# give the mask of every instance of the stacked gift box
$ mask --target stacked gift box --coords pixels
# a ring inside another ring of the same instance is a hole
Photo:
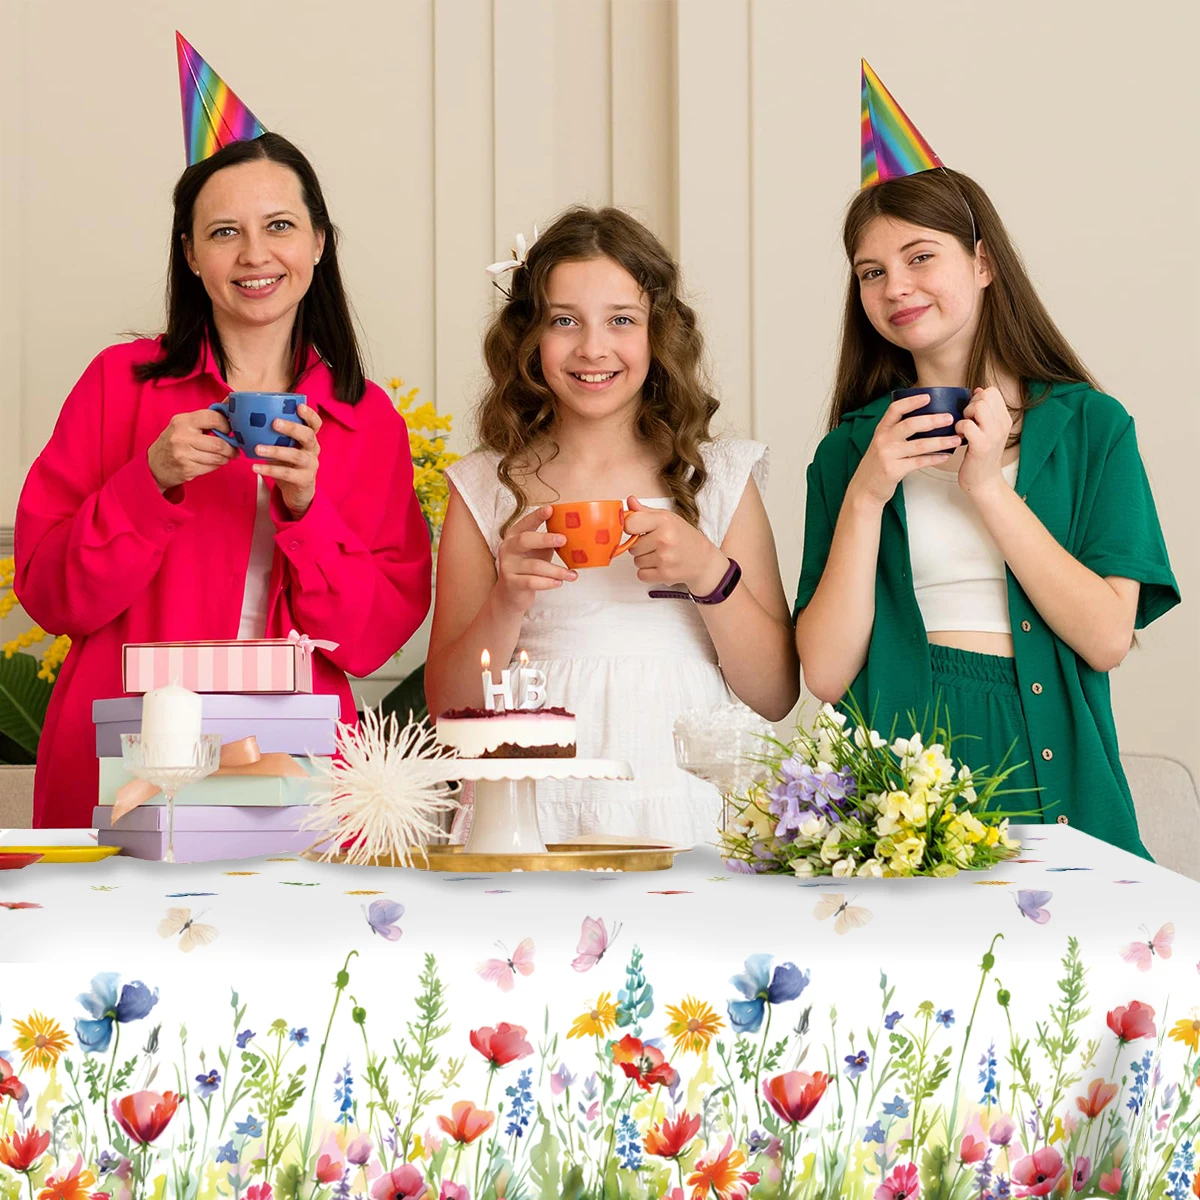
[[[312,694],[311,647],[302,639],[266,639],[258,641],[149,644],[123,647],[123,686],[127,692],[142,693],[171,684],[200,693],[202,734],[220,734],[222,746],[253,738],[263,759],[257,766],[233,768],[186,785],[175,797],[174,853],[177,862],[196,862],[298,852],[310,847],[314,836],[297,828],[311,801],[313,762],[334,754],[339,710],[338,696]],[[113,823],[110,816],[120,788],[135,779],[123,764],[121,734],[141,732],[143,694],[94,701],[93,710],[99,766],[99,795],[93,818],[100,845],[118,845],[127,856],[161,860],[166,852],[168,815],[164,797],[159,792]],[[264,767],[276,773],[258,773]]]

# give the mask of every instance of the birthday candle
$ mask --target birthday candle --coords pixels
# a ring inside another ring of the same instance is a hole
[[[501,683],[495,684],[490,667],[491,660],[489,650],[485,648],[481,655],[483,698],[484,708],[488,711],[507,711],[513,707],[510,670],[501,670]]]

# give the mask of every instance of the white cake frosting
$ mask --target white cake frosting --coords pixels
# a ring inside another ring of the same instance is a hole
[[[576,741],[576,719],[574,715],[544,711],[516,711],[494,716],[461,716],[446,714],[438,718],[434,729],[438,742],[455,749],[463,757],[476,758],[493,753],[504,744],[531,748],[544,746],[573,747]]]

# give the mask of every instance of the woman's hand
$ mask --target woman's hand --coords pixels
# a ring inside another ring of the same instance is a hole
[[[908,415],[929,403],[928,395],[920,394],[895,400],[887,409],[877,426],[867,451],[858,465],[848,489],[856,491],[881,509],[889,502],[902,479],[913,471],[943,463],[962,444],[962,438],[950,429],[954,419],[951,414]],[[947,427],[945,436],[908,440],[912,434]]]
[[[148,450],[148,464],[159,489],[164,492],[216,470],[238,455],[239,451],[220,438],[211,435],[208,430],[216,429],[228,434],[231,428],[223,413],[207,409],[176,414]]]
[[[635,560],[638,577],[642,582],[669,585],[682,583],[695,595],[706,596],[719,585],[729,567],[729,559],[699,530],[671,511],[643,506],[635,497],[629,496],[627,503],[629,512],[625,520],[625,533],[638,535],[638,541],[629,552]]]
[[[258,456],[269,459],[270,463],[255,463],[254,470],[257,474],[274,479],[277,483],[282,499],[294,518],[299,519],[305,515],[315,495],[315,483],[319,462],[320,447],[317,435],[323,423],[317,412],[303,403],[296,410],[303,424],[278,418],[272,424],[273,431],[292,437],[296,443],[295,448],[261,445],[257,449]]]
[[[976,389],[964,411],[964,417],[955,427],[967,442],[967,450],[958,473],[959,487],[968,494],[977,497],[998,484],[1004,484],[1002,473],[1003,456],[1011,433],[1013,423],[1011,414],[999,389],[994,387]]]
[[[496,582],[493,595],[498,606],[505,612],[523,615],[532,606],[538,592],[560,587],[563,582],[576,580],[577,572],[554,562],[554,550],[566,543],[566,536],[539,529],[553,512],[549,505],[534,510],[512,525],[499,546]]]

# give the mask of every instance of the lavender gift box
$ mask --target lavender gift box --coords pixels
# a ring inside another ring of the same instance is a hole
[[[225,806],[184,807],[176,810],[174,852],[177,862],[195,862],[250,858],[274,854],[299,853],[311,847],[319,835],[297,828],[304,812],[296,809],[240,808]],[[124,855],[161,862],[167,848],[167,814],[165,806],[142,806],[128,814],[114,827],[107,808],[99,806],[94,809],[93,818],[99,844],[120,846]]]
[[[307,773],[303,776],[285,777],[258,775],[214,775],[183,787],[175,798],[176,811],[191,807],[252,807],[273,808],[305,806],[311,803],[313,768],[307,760],[295,758],[295,762]],[[112,807],[119,787],[135,778],[125,768],[121,758],[101,758],[99,762],[99,786],[98,805]],[[161,807],[165,805],[165,798],[160,793],[145,802],[143,807]]]
[[[276,695],[204,694],[202,698],[202,732],[220,734],[223,744],[254,735],[262,753],[284,753],[297,756],[329,756],[335,753],[336,723],[340,716],[339,697],[331,695],[287,694]],[[121,752],[120,734],[140,732],[143,696],[96,700],[93,704],[93,721],[96,727],[96,753],[99,758],[120,758]]]

